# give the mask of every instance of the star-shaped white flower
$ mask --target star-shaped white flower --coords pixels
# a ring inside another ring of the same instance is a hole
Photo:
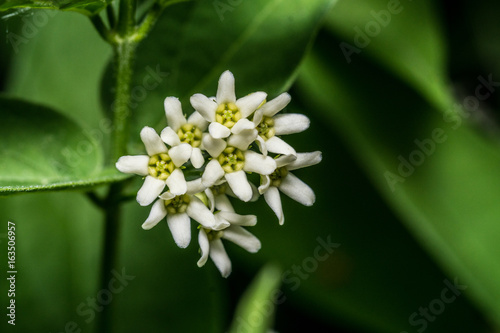
[[[220,76],[217,93],[215,99],[211,99],[202,94],[196,94],[192,96],[190,100],[193,108],[201,114],[206,121],[210,122],[209,129],[210,136],[214,139],[221,139],[228,138],[230,145],[237,147],[241,145],[246,146],[250,145],[255,139],[257,135],[255,128],[255,124],[247,118],[265,101],[267,94],[263,92],[256,92],[236,100],[235,89],[235,80],[233,75],[230,71],[226,71]]]
[[[212,260],[224,278],[228,277],[232,271],[231,262],[225,250],[222,239],[228,240],[238,245],[251,253],[256,253],[261,247],[260,241],[252,234],[242,227],[245,226],[254,226],[257,221],[256,215],[240,215],[233,212],[220,211],[215,213],[215,218],[220,221],[227,221],[231,225],[221,230],[217,230],[201,227],[198,235],[198,239],[201,251],[201,257],[197,263],[198,267],[202,267],[207,262],[209,255]]]
[[[293,147],[278,137],[280,135],[284,135],[298,133],[304,131],[309,127],[310,123],[309,119],[305,115],[299,114],[287,114],[277,115],[277,113],[285,108],[291,100],[289,93],[284,93],[268,102],[267,102],[254,113],[253,120],[259,135],[255,138],[264,156],[269,152],[285,155],[295,155],[296,153]]]
[[[138,192],[137,196],[137,200],[140,205],[145,206],[149,205],[156,199],[166,186],[172,194],[179,195],[186,193],[187,187],[183,172],[180,168],[190,158],[192,149],[190,145],[186,143],[167,149],[164,143],[154,129],[149,127],[144,127],[140,134],[148,155],[123,156],[116,162],[116,167],[120,172],[137,174],[142,176],[146,176],[144,184]]]
[[[187,120],[183,113],[180,101],[175,97],[167,97],[164,102],[165,111],[168,125],[161,133],[161,137],[164,142],[173,147],[180,145],[182,143],[188,143],[192,148],[190,154],[190,158],[192,165],[196,168],[202,167],[204,163],[204,159],[200,148],[202,140],[202,134],[208,128],[208,123],[198,112],[194,111]]]
[[[249,150],[243,150],[229,145],[223,140],[221,147],[206,147],[213,158],[206,166],[205,170],[202,176],[202,182],[205,187],[210,187],[218,183],[221,179],[225,179],[233,193],[241,200],[247,202],[251,200],[253,196],[252,188],[246,176],[246,172],[251,172],[263,175],[270,175],[276,168],[276,163],[274,159]]]
[[[284,155],[276,159],[277,169],[270,175],[261,176],[261,185],[259,188],[259,192],[264,195],[265,200],[270,207],[278,217],[280,226],[284,223],[284,218],[279,190],[294,200],[306,206],[311,206],[315,201],[315,195],[312,189],[289,171],[311,166],[321,162],[322,156],[320,151],[306,153],[297,153],[296,158],[292,155]]]
[[[175,195],[170,192],[163,193],[157,201],[153,204],[150,214],[141,227],[147,231],[155,226],[166,217],[167,223],[176,244],[181,248],[185,248],[189,245],[191,238],[191,232],[190,219],[197,221],[205,228],[213,230],[219,230],[230,226],[228,221],[215,218],[212,212],[199,198],[195,196],[189,182],[188,183],[188,189],[186,193],[181,195]]]

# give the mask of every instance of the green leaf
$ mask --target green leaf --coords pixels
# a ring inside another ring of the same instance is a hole
[[[45,1],[29,0],[4,0],[0,2],[0,11],[29,8],[27,9],[49,9],[71,11],[78,12],[88,16],[96,14],[108,5],[112,1],[100,0],[49,0]]]
[[[325,26],[333,33],[341,37],[341,41],[336,46],[339,53],[344,54],[345,64],[358,61],[360,55],[365,53],[373,57],[419,91],[439,110],[443,111],[450,105],[451,99],[448,88],[448,81],[446,77],[446,44],[439,21],[434,9],[435,5],[432,1],[398,1],[376,0],[363,0],[357,1],[354,7],[350,1],[340,1],[330,13]]]
[[[232,325],[229,331],[231,333],[236,333],[244,331],[250,333],[267,333],[271,329],[276,305],[282,292],[278,289],[281,281],[281,270],[275,265],[269,264],[262,269],[243,295],[236,309]]]
[[[102,169],[103,153],[101,148],[92,136],[77,125],[63,116],[48,108],[14,99],[0,98],[0,112],[2,119],[0,126],[0,168],[2,172],[0,179],[0,194],[85,187],[89,187],[101,184],[125,179],[127,177],[112,169]]]
[[[291,2],[282,0],[259,0],[255,1],[243,1],[235,6],[223,1],[197,1],[169,8],[153,30],[137,51],[136,71],[133,84],[131,105],[134,115],[132,137],[138,138],[139,129],[146,125],[159,127],[164,125],[163,102],[166,96],[175,96],[181,98],[184,110],[188,115],[193,111],[189,103],[189,97],[195,93],[203,93],[209,96],[215,95],[219,76],[226,70],[231,70],[236,78],[237,97],[241,97],[255,91],[266,91],[271,99],[288,88],[294,78],[296,69],[313,38],[321,20],[334,1],[330,0],[313,1],[301,0]],[[110,105],[112,96],[108,90],[111,74],[109,72],[102,85],[106,100],[105,105]]]
[[[497,217],[500,216],[500,206],[495,203],[500,194],[500,175],[497,171],[500,164],[500,151],[497,143],[487,139],[466,124],[466,116],[455,114],[450,117],[444,117],[393,78],[385,74],[362,58],[355,64],[346,67],[340,56],[329,51],[326,46],[333,41],[324,40],[322,49],[306,61],[298,83],[303,97],[320,117],[337,128],[380,193],[424,247],[453,278],[468,286],[466,294],[491,321],[499,325],[500,306],[497,301],[500,296],[500,288],[496,282],[500,277],[500,268],[495,264],[500,247],[495,236],[500,230]]]

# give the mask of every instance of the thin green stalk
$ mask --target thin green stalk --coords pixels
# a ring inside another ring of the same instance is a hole
[[[105,202],[105,226],[103,242],[103,255],[101,264],[100,281],[100,290],[108,290],[110,281],[113,277],[113,272],[116,268],[116,257],[118,246],[118,238],[121,215],[121,208],[120,199],[124,183],[116,183],[111,185]],[[102,333],[108,333],[112,332],[112,317],[111,304],[102,305],[102,310],[97,321],[97,332]]]

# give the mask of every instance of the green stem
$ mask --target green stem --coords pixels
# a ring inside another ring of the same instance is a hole
[[[105,212],[105,221],[103,243],[103,255],[101,264],[100,283],[100,290],[108,290],[110,281],[113,277],[113,270],[117,270],[116,263],[116,257],[118,245],[119,222],[121,219],[121,205],[120,203],[121,193],[123,189],[124,183],[116,183],[111,185],[106,199]],[[112,332],[111,304],[106,305],[102,305],[102,311],[98,317],[97,326],[97,332],[102,333],[108,333]]]
[[[113,165],[119,157],[126,155],[127,150],[126,148],[128,140],[128,126],[130,115],[131,86],[133,70],[133,65],[136,43],[127,39],[120,39],[115,46],[115,71],[116,75],[115,92],[115,96],[113,108],[113,121],[114,127],[112,152],[111,156]]]

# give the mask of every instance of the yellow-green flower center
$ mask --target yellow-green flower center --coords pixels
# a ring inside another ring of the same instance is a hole
[[[201,145],[202,133],[202,132],[197,126],[190,124],[187,123],[180,127],[177,133],[182,143],[187,143],[194,147],[198,147]]]
[[[225,104],[220,104],[216,111],[216,121],[229,128],[233,127],[237,121],[241,119],[241,113],[238,107],[233,103],[227,103]]]
[[[208,240],[211,241],[219,239],[223,236],[224,232],[221,230],[218,231],[204,228],[204,229],[207,234]]]
[[[272,117],[268,117],[264,116],[262,120],[257,127],[258,132],[261,137],[265,140],[267,140],[274,136],[276,132],[274,126],[274,120]]]
[[[167,153],[162,153],[155,155],[151,156],[148,165],[148,170],[150,175],[157,178],[162,180],[166,180],[174,170],[175,166],[172,161],[170,157]]]
[[[165,200],[164,203],[168,214],[185,213],[191,200],[189,195],[185,194],[183,195],[177,196],[169,200]]]
[[[271,182],[271,186],[273,186],[278,187],[281,183],[283,179],[287,176],[288,172],[288,170],[284,167],[280,167],[282,168],[277,168],[273,173],[269,175]]]
[[[229,173],[242,170],[244,166],[245,160],[244,155],[242,151],[232,146],[228,146],[218,157],[217,159],[220,164],[226,173]]]

